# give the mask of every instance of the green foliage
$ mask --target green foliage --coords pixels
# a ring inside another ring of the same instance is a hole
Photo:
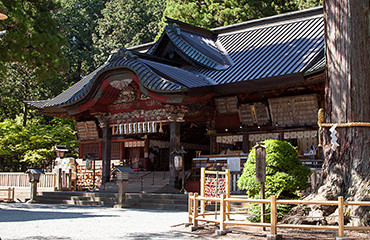
[[[289,143],[284,141],[274,140],[266,140],[264,141],[266,148],[266,174],[265,191],[266,199],[275,194],[279,199],[294,199],[298,198],[298,193],[308,188],[309,187],[308,178],[311,174],[311,170],[306,166],[302,165],[301,161],[299,160],[297,150]],[[250,198],[260,198],[260,183],[256,181],[256,175],[255,166],[256,162],[255,155],[255,148],[249,154],[248,159],[244,167],[242,176],[238,180],[238,187],[246,190]],[[248,208],[249,215],[255,215],[247,219],[251,221],[260,221],[260,204],[251,204]],[[278,204],[278,219],[282,219],[284,215],[289,212],[292,206],[288,205]],[[269,221],[270,205],[267,205],[266,210],[266,220]]]
[[[201,27],[210,28],[224,26],[249,20],[278,14],[286,12],[318,6],[323,1],[313,0],[306,1],[298,0],[281,0],[273,1],[263,0],[259,1],[253,0],[206,0],[202,1],[184,0],[179,1],[173,0],[167,0],[167,5],[164,14],[164,16],[168,17]]]
[[[56,77],[58,72],[65,67],[65,62],[61,55],[61,47],[64,43],[64,37],[59,33],[51,12],[59,6],[52,0],[24,0],[22,1],[0,1],[0,10],[8,16],[8,19],[0,21],[0,29],[8,32],[0,38],[0,74],[4,75],[7,71],[6,63],[16,62],[22,64],[35,73],[39,82],[51,78]]]
[[[311,173],[310,169],[302,164],[298,157],[298,154],[294,147],[288,142],[275,140],[266,140],[264,142],[266,147],[266,181],[265,185],[266,193],[266,197],[270,197],[271,195],[275,195],[279,198],[296,198],[299,192],[308,188],[309,187],[308,178]],[[238,187],[247,190],[248,194],[251,198],[259,198],[260,183],[256,182],[255,175],[255,148],[250,153],[247,161],[245,164],[242,176],[238,179]]]
[[[248,220],[252,222],[261,222],[261,204],[255,203],[251,203],[245,208],[247,208],[248,214],[249,215]],[[281,204],[277,204],[277,217],[278,221],[284,218],[289,212],[292,208],[292,205]],[[266,222],[270,222],[271,218],[270,217],[271,209],[271,205],[267,204],[265,204],[265,220]]]
[[[74,127],[74,122],[70,120],[41,116],[32,121],[24,128],[21,123],[21,117],[14,120],[7,119],[0,123],[0,171],[19,171],[24,170],[28,165],[41,167],[45,168],[50,164],[55,155],[52,150],[55,144],[61,144],[66,145],[71,150],[73,154],[76,154],[77,144]]]
[[[83,76],[88,74],[95,69],[97,65],[93,58],[97,51],[92,39],[92,35],[96,34],[97,20],[102,17],[101,11],[105,8],[105,4],[106,0],[57,0],[61,7],[55,13],[55,18],[61,31],[66,39],[66,43],[63,49],[63,54],[67,59],[69,64],[69,68],[66,72],[65,76],[63,76],[64,80],[68,85],[77,82]]]
[[[95,56],[95,60],[100,64],[106,61],[111,51],[124,47],[128,47],[150,42],[153,41],[159,29],[159,25],[165,5],[165,0],[138,0],[136,1],[120,0],[110,1],[106,4],[106,8],[102,10],[103,18],[98,20],[97,33],[93,35],[93,40],[99,52]]]

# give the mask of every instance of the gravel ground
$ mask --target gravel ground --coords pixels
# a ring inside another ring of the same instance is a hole
[[[203,230],[192,232],[183,225],[187,220],[187,212],[182,212],[130,209],[118,209],[103,207],[92,207],[59,205],[12,203],[0,203],[0,240],[52,240],[87,239],[91,240],[98,239],[136,239],[140,240],[165,239],[217,239],[221,240],[228,239],[247,239],[258,240],[266,239],[267,231],[263,232],[261,228],[251,227],[227,227],[233,231],[225,236],[217,236],[214,234],[217,227],[213,224],[207,224]],[[284,239],[298,239],[302,240],[317,239],[335,239],[335,232],[331,231],[319,231],[278,229],[279,233],[283,235]],[[347,239],[370,239],[369,233],[363,232],[346,232]]]

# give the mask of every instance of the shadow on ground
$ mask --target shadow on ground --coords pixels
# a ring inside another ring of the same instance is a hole
[[[66,219],[86,218],[103,217],[118,217],[115,215],[110,215],[94,214],[90,212],[83,211],[89,208],[87,207],[78,207],[72,208],[76,210],[75,212],[71,212],[55,211],[56,210],[71,209],[70,206],[54,205],[24,204],[19,204],[15,203],[13,204],[0,205],[0,222],[20,222],[38,220]],[[48,208],[51,211],[47,211]]]

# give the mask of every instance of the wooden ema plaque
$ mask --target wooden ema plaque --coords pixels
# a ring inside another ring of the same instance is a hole
[[[97,139],[99,138],[98,133],[97,127],[95,122],[93,121],[85,121],[83,122],[76,122],[76,128],[79,141],[80,140]]]

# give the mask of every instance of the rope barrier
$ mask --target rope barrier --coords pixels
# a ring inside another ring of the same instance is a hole
[[[368,122],[357,122],[339,123],[323,123],[325,119],[325,115],[324,110],[323,108],[320,108],[318,112],[318,121],[317,123],[319,127],[319,142],[318,146],[321,147],[322,147],[321,140],[322,128],[325,127],[331,127],[335,125],[337,126],[335,127],[370,127],[370,123]]]

